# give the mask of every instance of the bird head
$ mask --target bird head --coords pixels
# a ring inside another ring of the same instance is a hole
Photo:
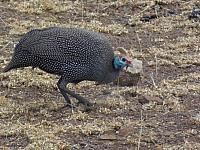
[[[132,61],[127,55],[127,51],[122,47],[118,47],[114,53],[115,55],[114,59],[114,63],[112,64],[114,64],[114,68],[118,70],[121,70],[125,68],[127,69],[127,68],[132,66]]]

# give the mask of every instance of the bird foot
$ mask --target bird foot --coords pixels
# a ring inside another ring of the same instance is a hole
[[[71,104],[67,104],[69,103],[66,104],[58,109],[54,110],[51,111],[61,111],[67,108],[69,108],[73,110],[73,109],[77,108],[77,107]]]
[[[86,103],[84,106],[84,111],[86,112],[90,112],[92,109],[93,104],[91,103]]]
[[[90,112],[92,109],[93,104],[88,101],[81,101],[80,103],[80,101],[76,104],[80,105],[78,104],[83,104],[84,106],[84,111],[86,112]]]
[[[59,109],[61,110],[65,108],[69,108],[74,109],[77,107],[71,104],[67,104],[69,103],[66,104],[62,107]]]

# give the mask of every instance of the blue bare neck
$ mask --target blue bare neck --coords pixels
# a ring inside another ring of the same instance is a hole
[[[127,64],[126,65],[126,61],[123,61],[123,57],[117,56],[115,56],[114,59],[113,65],[116,70],[120,70],[124,68]]]

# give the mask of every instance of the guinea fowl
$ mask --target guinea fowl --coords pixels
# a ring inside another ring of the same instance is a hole
[[[91,103],[87,100],[79,95],[69,90],[66,86],[69,83],[78,83],[85,80],[91,81],[95,81],[99,83],[107,83],[111,82],[118,76],[120,71],[125,67],[131,66],[131,61],[127,57],[120,54],[114,55],[114,51],[108,39],[104,36],[98,33],[90,31],[84,29],[72,28],[68,28],[50,27],[52,28],[36,29],[30,31],[24,35],[16,46],[11,60],[9,64],[5,67],[4,72],[6,72],[12,69],[31,66],[34,68],[37,67],[46,72],[60,76],[59,82],[58,80],[57,84],[58,88],[65,99],[68,106],[72,106],[68,94],[75,98],[81,103],[85,106],[85,110],[87,111],[91,109]]]

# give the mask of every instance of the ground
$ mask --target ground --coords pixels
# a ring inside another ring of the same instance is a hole
[[[0,73],[0,149],[83,149],[88,150],[97,149],[118,149],[122,150],[133,149],[200,149],[200,44],[200,19],[198,15],[195,17],[190,17],[192,9],[200,6],[199,1],[175,0],[166,1],[140,0],[86,1],[74,1],[42,0],[29,1],[1,0],[0,5],[0,71],[4,68],[11,58],[14,46],[23,35],[28,31],[34,28],[39,28],[52,26],[77,27],[89,29],[103,34],[109,38],[112,43],[114,48],[118,47],[122,47],[126,48],[130,56],[143,61],[143,72],[137,85],[133,85],[129,73],[122,73],[119,80],[113,84],[103,85],[96,85],[91,82],[83,82],[77,85],[69,85],[70,89],[74,90],[95,104],[92,112],[84,112],[82,105],[72,110],[68,108],[62,108],[65,104],[64,99],[57,89],[56,84],[58,77],[46,73],[38,69],[27,68],[15,70],[7,73]],[[72,98],[75,104],[76,100]]]

